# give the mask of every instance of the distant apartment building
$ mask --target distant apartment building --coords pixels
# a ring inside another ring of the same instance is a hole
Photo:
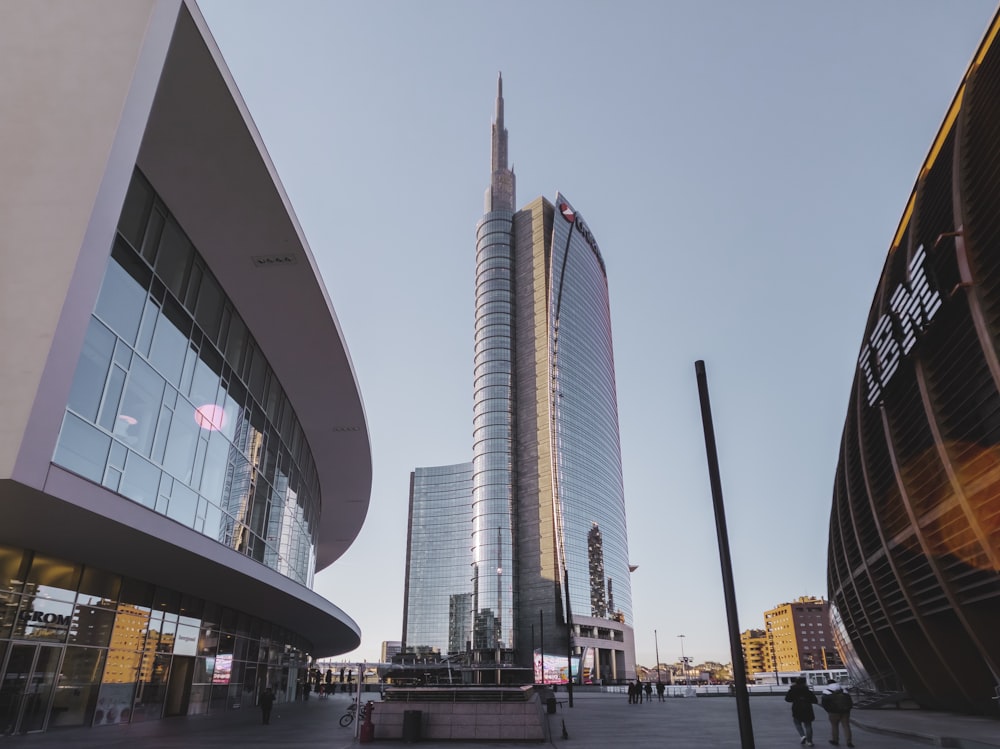
[[[772,662],[766,631],[762,629],[750,629],[741,633],[741,645],[747,678],[752,680],[755,673],[766,671],[770,668]]]
[[[802,596],[791,602],[783,603],[764,613],[765,623],[765,636],[768,643],[769,655],[767,667],[759,670],[786,671],[817,670],[840,666],[842,662],[837,653],[831,625],[829,603],[821,598]]]
[[[402,649],[402,645],[401,641],[383,641],[381,645],[380,662],[385,663],[391,662],[393,657],[400,653]]]

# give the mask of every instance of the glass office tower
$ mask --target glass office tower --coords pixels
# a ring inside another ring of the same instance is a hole
[[[507,133],[504,123],[502,83],[499,79],[495,122],[493,126],[491,183],[485,194],[485,214],[477,226],[476,300],[474,374],[472,526],[472,575],[475,601],[473,647],[478,652],[509,660],[513,643],[514,604],[513,595],[514,462],[513,457],[514,433],[514,348],[514,263],[512,237],[515,196],[515,176],[507,164]]]
[[[472,596],[468,551],[470,539],[472,467],[470,463],[419,468],[411,473],[404,596],[402,648],[407,652],[423,654],[434,653],[444,656],[466,651],[471,638]]]
[[[591,230],[560,193],[553,204],[541,197],[515,213],[514,174],[507,166],[507,142],[501,79],[498,88],[492,143],[491,183],[486,193],[486,213],[477,228],[476,324],[474,389],[473,506],[474,653],[482,666],[498,659],[504,665],[527,667],[534,649],[566,655],[570,626],[576,652],[587,646],[597,652],[596,668],[604,678],[623,678],[633,667],[626,529],[608,293],[604,262]],[[599,528],[601,563],[594,567],[593,528]],[[604,604],[592,605],[595,585]],[[613,585],[615,609],[607,609]],[[594,570],[603,568],[599,582],[593,579]]]
[[[540,197],[515,212],[515,176],[508,164],[508,142],[500,78],[492,136],[491,180],[485,196],[485,213],[476,228],[476,270],[472,481],[465,499],[471,512],[468,533],[434,535],[436,562],[417,558],[428,527],[451,526],[435,513],[457,512],[458,492],[435,505],[437,469],[418,469],[412,489],[404,639],[408,648],[420,644],[409,638],[428,626],[443,643],[444,621],[451,627],[459,612],[467,606],[468,655],[465,672],[473,682],[530,682],[534,651],[564,657],[571,651],[593,664],[588,678],[618,681],[635,677],[630,582],[609,299],[604,261],[591,230],[561,193],[553,203]],[[453,577],[454,559],[465,560],[469,598],[438,596],[441,581]]]

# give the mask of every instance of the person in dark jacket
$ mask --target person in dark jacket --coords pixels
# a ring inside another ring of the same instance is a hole
[[[785,701],[791,703],[792,716],[795,727],[800,737],[800,743],[810,747],[814,746],[813,741],[813,730],[812,726],[815,716],[812,705],[818,702],[816,696],[808,686],[804,677],[797,677],[785,696]]]
[[[853,706],[853,700],[843,689],[840,683],[831,680],[824,691],[820,704],[827,712],[831,727],[831,735],[830,744],[839,745],[839,737],[840,729],[842,726],[847,747],[854,747],[850,722],[850,713]]]
[[[270,687],[267,687],[261,695],[260,700],[260,705],[262,712],[262,716],[263,724],[267,725],[269,723],[272,710],[275,699],[274,693]]]

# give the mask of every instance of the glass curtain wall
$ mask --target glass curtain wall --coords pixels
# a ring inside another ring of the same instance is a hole
[[[319,488],[315,465],[298,420],[277,378],[239,315],[189,239],[145,178],[136,170],[127,197],[101,289],[80,356],[53,462],[243,553],[309,587],[314,575],[319,514]]]
[[[513,316],[513,252],[512,245],[513,211],[498,210],[487,213],[477,226],[477,265],[475,343],[472,517],[473,574],[475,617],[473,625],[473,648],[480,652],[480,660],[488,660],[488,652],[495,652],[495,659],[501,661],[514,646],[512,537],[513,533]]]
[[[472,587],[469,571],[469,548],[471,541],[471,517],[472,467],[470,462],[458,465],[418,468],[414,471],[411,492],[403,639],[407,652],[453,654],[464,652],[471,640],[471,626],[473,618]]]
[[[550,282],[550,345],[553,380],[552,404],[558,510],[562,548],[569,581],[572,614],[613,619],[632,625],[632,614],[623,483],[608,291],[603,260],[585,225],[577,215],[575,224],[563,219],[562,205],[568,205],[560,194],[553,230]],[[607,577],[602,581],[593,578],[602,572]]]
[[[298,668],[308,662],[307,643],[291,632],[236,611],[168,589],[16,547],[0,546],[0,729],[21,733],[58,727],[119,724],[154,719],[173,714],[188,714],[255,706],[258,692],[267,684],[276,690],[279,701],[294,699]]]

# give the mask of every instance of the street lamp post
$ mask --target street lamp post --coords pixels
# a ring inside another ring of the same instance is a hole
[[[779,685],[778,667],[777,656],[775,645],[775,641],[773,629],[773,620],[767,620],[767,630],[769,637],[770,646],[773,670],[774,670],[775,686]]]
[[[661,681],[660,672],[660,660],[658,650],[658,644],[657,631],[658,630],[654,629],[654,640],[656,656],[657,664],[657,681],[658,685]]]
[[[496,682],[499,687],[501,680],[501,622],[500,618],[501,604],[502,567],[498,566],[496,571],[497,575],[497,610],[495,619],[496,623]],[[498,528],[498,539],[500,534]]]
[[[688,685],[687,660],[684,654],[684,641],[685,635],[681,634],[677,636],[680,638],[681,644],[682,656],[681,660],[684,671],[684,683],[686,687]]]

